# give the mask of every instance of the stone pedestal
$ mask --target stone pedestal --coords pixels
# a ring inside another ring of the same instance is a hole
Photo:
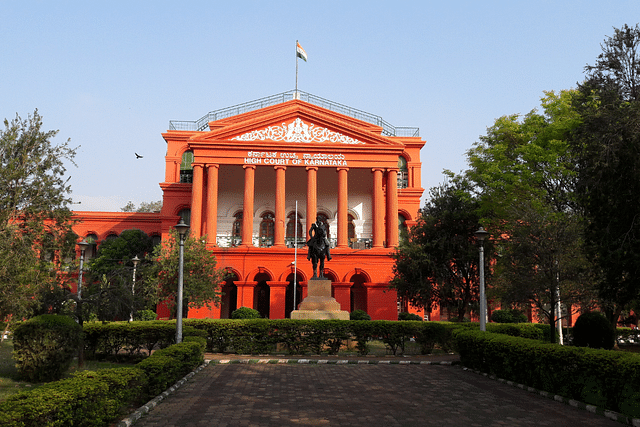
[[[340,305],[331,295],[331,281],[326,279],[310,279],[308,283],[307,297],[299,304],[299,309],[291,312],[291,319],[322,319],[345,320],[349,320],[349,312],[340,310]]]

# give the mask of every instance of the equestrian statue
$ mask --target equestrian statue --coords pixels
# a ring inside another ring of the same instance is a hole
[[[312,261],[313,271],[313,275],[312,279],[324,278],[324,266],[325,258],[329,261],[331,260],[330,249],[330,244],[328,238],[328,226],[322,221],[321,217],[318,216],[315,223],[313,223],[309,231],[310,239],[307,241],[308,251],[307,259]],[[320,263],[320,267],[318,271],[318,261]]]

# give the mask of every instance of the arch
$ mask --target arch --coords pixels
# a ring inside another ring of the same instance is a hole
[[[231,233],[231,245],[236,246],[240,245],[242,241],[243,219],[244,212],[241,210],[235,212],[233,216],[234,220],[232,224]]]
[[[273,276],[263,267],[259,267],[258,271],[253,280],[257,283],[254,289],[254,307],[260,314],[264,318],[269,318],[270,312],[270,288],[267,282],[271,280]]]
[[[287,246],[292,247],[294,246],[294,241],[297,235],[298,240],[304,240],[305,236],[304,231],[302,224],[302,215],[298,210],[297,221],[295,221],[296,211],[290,211],[286,218],[286,222],[285,239]]]
[[[337,282],[339,277],[337,273],[332,269],[331,268],[327,268],[325,263],[325,268],[324,272],[325,278],[330,280],[332,282]]]
[[[398,212],[398,214],[403,216],[407,221],[413,221],[414,219],[410,212],[405,209],[399,209]]]
[[[350,311],[359,310],[368,311],[367,289],[365,287],[363,283],[370,282],[366,275],[361,272],[355,274],[350,277],[349,282],[353,283],[351,290]]]
[[[278,281],[287,281],[287,277],[288,277],[293,274],[293,265],[290,265],[292,266],[288,268],[283,271],[279,277]],[[296,270],[296,275],[302,279],[299,280],[303,282],[309,280],[309,278],[305,272],[299,268],[297,269]]]
[[[221,292],[222,292],[220,304],[220,319],[226,319],[231,318],[231,314],[237,309],[237,285],[234,284],[234,281],[238,281],[239,275],[235,273],[233,273],[226,278],[223,283],[221,287]],[[231,271],[231,269],[227,268],[227,271]]]
[[[267,281],[273,281],[275,276],[269,269],[265,267],[259,266],[248,273],[245,280],[250,281],[259,281],[260,276],[265,278],[260,280]]]
[[[274,242],[275,230],[275,214],[271,211],[268,210],[263,212],[260,216],[261,221],[259,227],[259,247],[269,247],[273,246]]]
[[[360,268],[356,267],[345,274],[342,281],[345,282],[351,282],[351,278],[355,275],[361,275],[365,278],[365,282],[370,282],[372,281],[371,277],[368,272]]]
[[[296,272],[296,281],[295,304],[294,301],[294,291],[293,293],[294,285],[294,273],[292,269],[286,277],[284,281],[288,282],[288,284],[285,293],[285,318],[291,318],[291,311],[296,310],[302,300],[302,286],[299,284],[303,281],[305,281],[303,277],[304,275],[299,271]]]

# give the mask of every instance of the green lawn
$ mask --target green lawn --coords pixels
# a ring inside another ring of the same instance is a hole
[[[12,394],[16,393],[23,390],[27,390],[41,385],[18,380],[16,367],[12,357],[13,345],[12,340],[8,339],[0,343],[0,402]],[[75,372],[87,370],[95,371],[96,370],[123,366],[124,365],[110,362],[86,361],[82,369],[78,369],[77,363],[73,364],[66,375],[68,376]]]

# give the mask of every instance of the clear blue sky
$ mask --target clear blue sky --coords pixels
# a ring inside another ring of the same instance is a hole
[[[299,64],[299,90],[381,116],[392,125],[420,127],[420,136],[427,141],[422,153],[424,192],[443,181],[442,169],[458,172],[467,168],[465,153],[502,114],[525,113],[538,106],[544,91],[574,88],[583,78],[584,65],[594,63],[604,39],[613,33],[613,27],[640,22],[639,0],[583,1],[345,1],[64,1],[0,0],[0,118],[26,117],[37,108],[44,119],[44,128],[60,130],[57,140],[71,139],[72,146],[80,146],[76,160],[78,167],[70,166],[72,198],[83,203],[73,209],[117,211],[130,200],[136,204],[162,199],[158,183],[164,180],[165,143],[161,136],[171,120],[196,120],[210,111],[295,89],[295,40],[299,40],[310,58]],[[134,151],[145,157],[136,161]]]

